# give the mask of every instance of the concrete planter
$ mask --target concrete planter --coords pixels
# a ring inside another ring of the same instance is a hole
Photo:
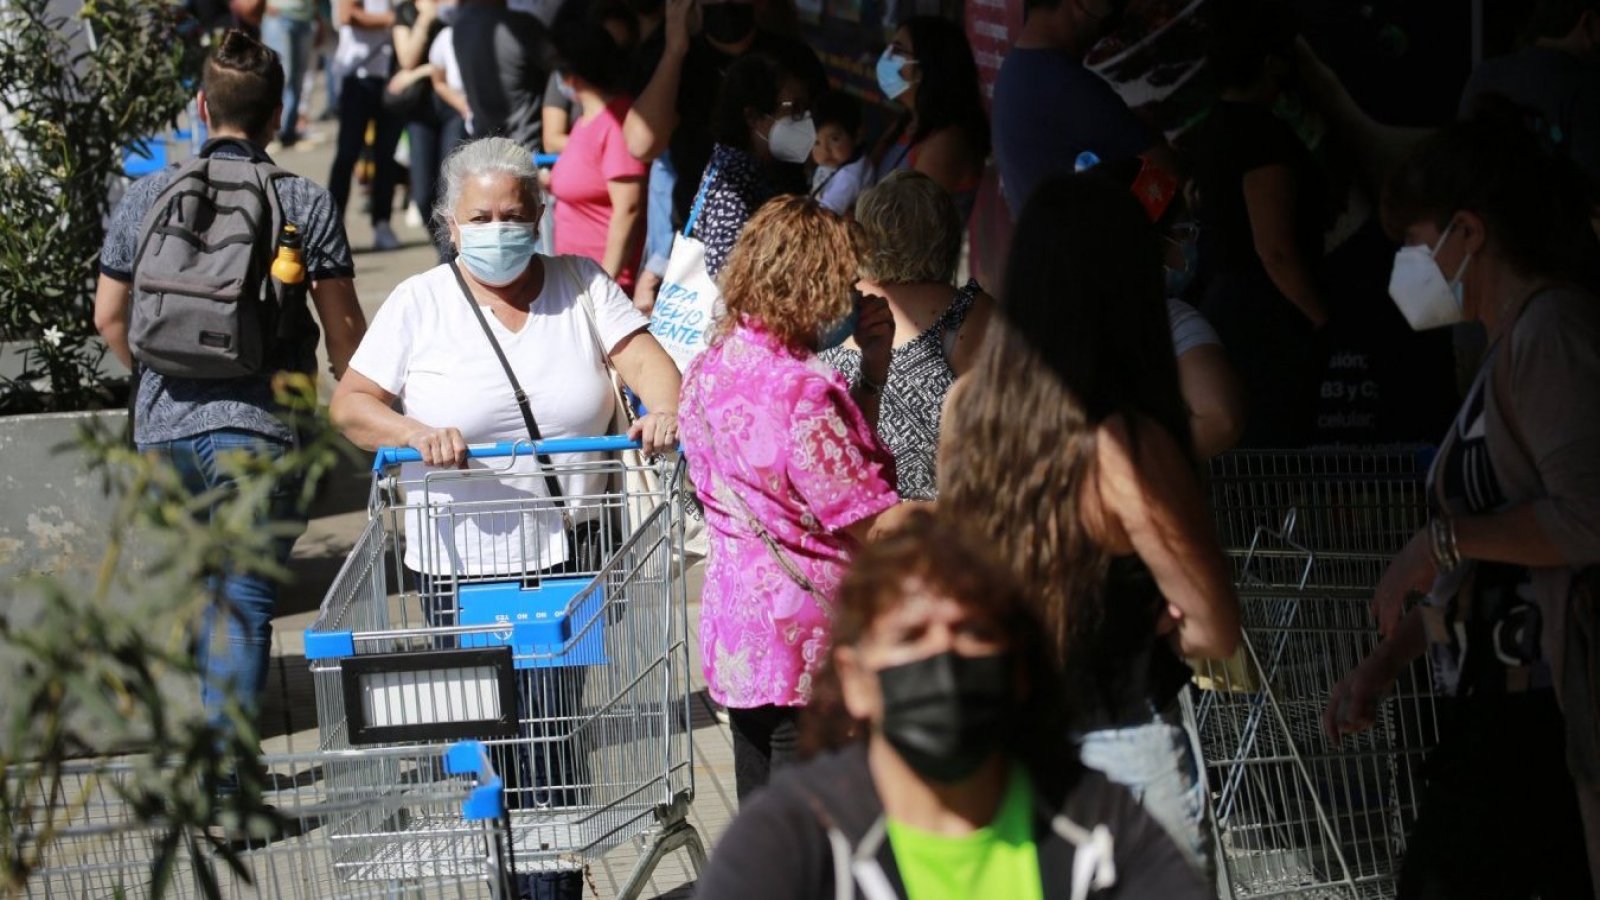
[[[102,492],[100,478],[89,471],[87,459],[76,444],[81,427],[99,420],[114,431],[122,429],[128,415],[124,410],[0,417],[0,584],[32,575],[50,575],[71,582],[94,577],[106,547],[109,502]]]
[[[126,410],[0,417],[0,611],[14,628],[25,629],[37,623],[48,599],[29,578],[44,577],[63,587],[73,596],[85,597],[93,587],[107,548],[112,500],[103,493],[101,476],[89,471],[87,458],[78,444],[79,429],[96,421],[117,434],[126,422]],[[135,578],[146,598],[131,598],[114,582],[106,602],[114,607],[132,611],[136,602],[149,613],[141,619],[156,633],[173,633],[178,624],[159,600],[166,595]],[[193,679],[170,674],[164,678],[163,697],[177,716],[199,715],[198,686]],[[15,648],[0,645],[0,679],[16,679],[20,657]],[[85,711],[68,718],[68,726],[84,734],[101,733],[96,720]],[[121,566],[140,569],[142,560],[135,536],[131,536]],[[149,737],[138,731],[122,736],[128,747],[142,746]],[[8,698],[0,691],[0,715],[10,715]]]

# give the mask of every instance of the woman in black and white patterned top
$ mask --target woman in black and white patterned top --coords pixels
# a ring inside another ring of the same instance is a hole
[[[886,384],[877,387],[882,392],[878,431],[895,456],[899,494],[905,499],[933,499],[936,493],[935,458],[944,399],[955,379],[967,369],[982,338],[994,302],[973,281],[958,290],[952,284],[962,240],[962,219],[951,197],[927,176],[910,170],[893,173],[859,198],[855,214],[866,235],[868,245],[860,291],[885,297],[895,318],[895,339]],[[862,379],[859,351],[852,342],[821,355],[844,375],[855,389]]]
[[[692,234],[705,245],[707,272],[715,278],[745,225],[761,205],[779,193],[803,191],[805,182],[796,179],[798,164],[808,159],[816,137],[809,115],[809,91],[803,78],[788,73],[778,61],[756,52],[739,60],[729,69],[718,95],[713,115],[714,149],[701,181]]]

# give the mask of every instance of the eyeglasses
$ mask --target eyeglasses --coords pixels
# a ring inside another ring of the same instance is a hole
[[[806,117],[809,113],[809,106],[801,102],[789,100],[780,102],[778,106],[779,117],[786,117],[797,120]]]
[[[1163,232],[1163,237],[1175,244],[1183,244],[1197,240],[1201,229],[1197,223],[1179,223],[1168,228]]]

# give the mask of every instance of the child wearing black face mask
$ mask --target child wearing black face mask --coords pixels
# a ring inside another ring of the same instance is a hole
[[[856,896],[1053,898],[1063,896],[1201,898],[1208,893],[1166,834],[1125,792],[1081,765],[1062,739],[1066,717],[1043,634],[1013,578],[956,525],[919,513],[897,534],[864,549],[839,590],[832,656],[806,713],[804,738],[819,755],[779,776],[746,804],[710,860],[696,891],[699,898]]]

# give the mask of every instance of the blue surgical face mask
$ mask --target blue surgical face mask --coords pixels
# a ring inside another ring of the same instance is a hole
[[[570,103],[577,103],[577,98],[576,93],[570,82],[563,76],[558,73],[556,77],[556,84],[558,91],[563,98]]]
[[[841,345],[854,334],[859,323],[860,311],[860,299],[854,298],[849,312],[819,329],[816,349],[820,352],[835,348]]]
[[[459,258],[476,279],[486,285],[498,287],[508,285],[526,270],[535,252],[537,226],[532,223],[507,222],[460,224]]]
[[[1180,242],[1180,247],[1184,262],[1181,268],[1164,267],[1166,282],[1166,297],[1182,299],[1194,277],[1198,260],[1197,242],[1191,238]]]
[[[896,53],[893,47],[886,47],[876,64],[876,76],[879,87],[887,99],[894,100],[900,97],[911,87],[911,83],[901,74],[901,68],[916,61]]]

